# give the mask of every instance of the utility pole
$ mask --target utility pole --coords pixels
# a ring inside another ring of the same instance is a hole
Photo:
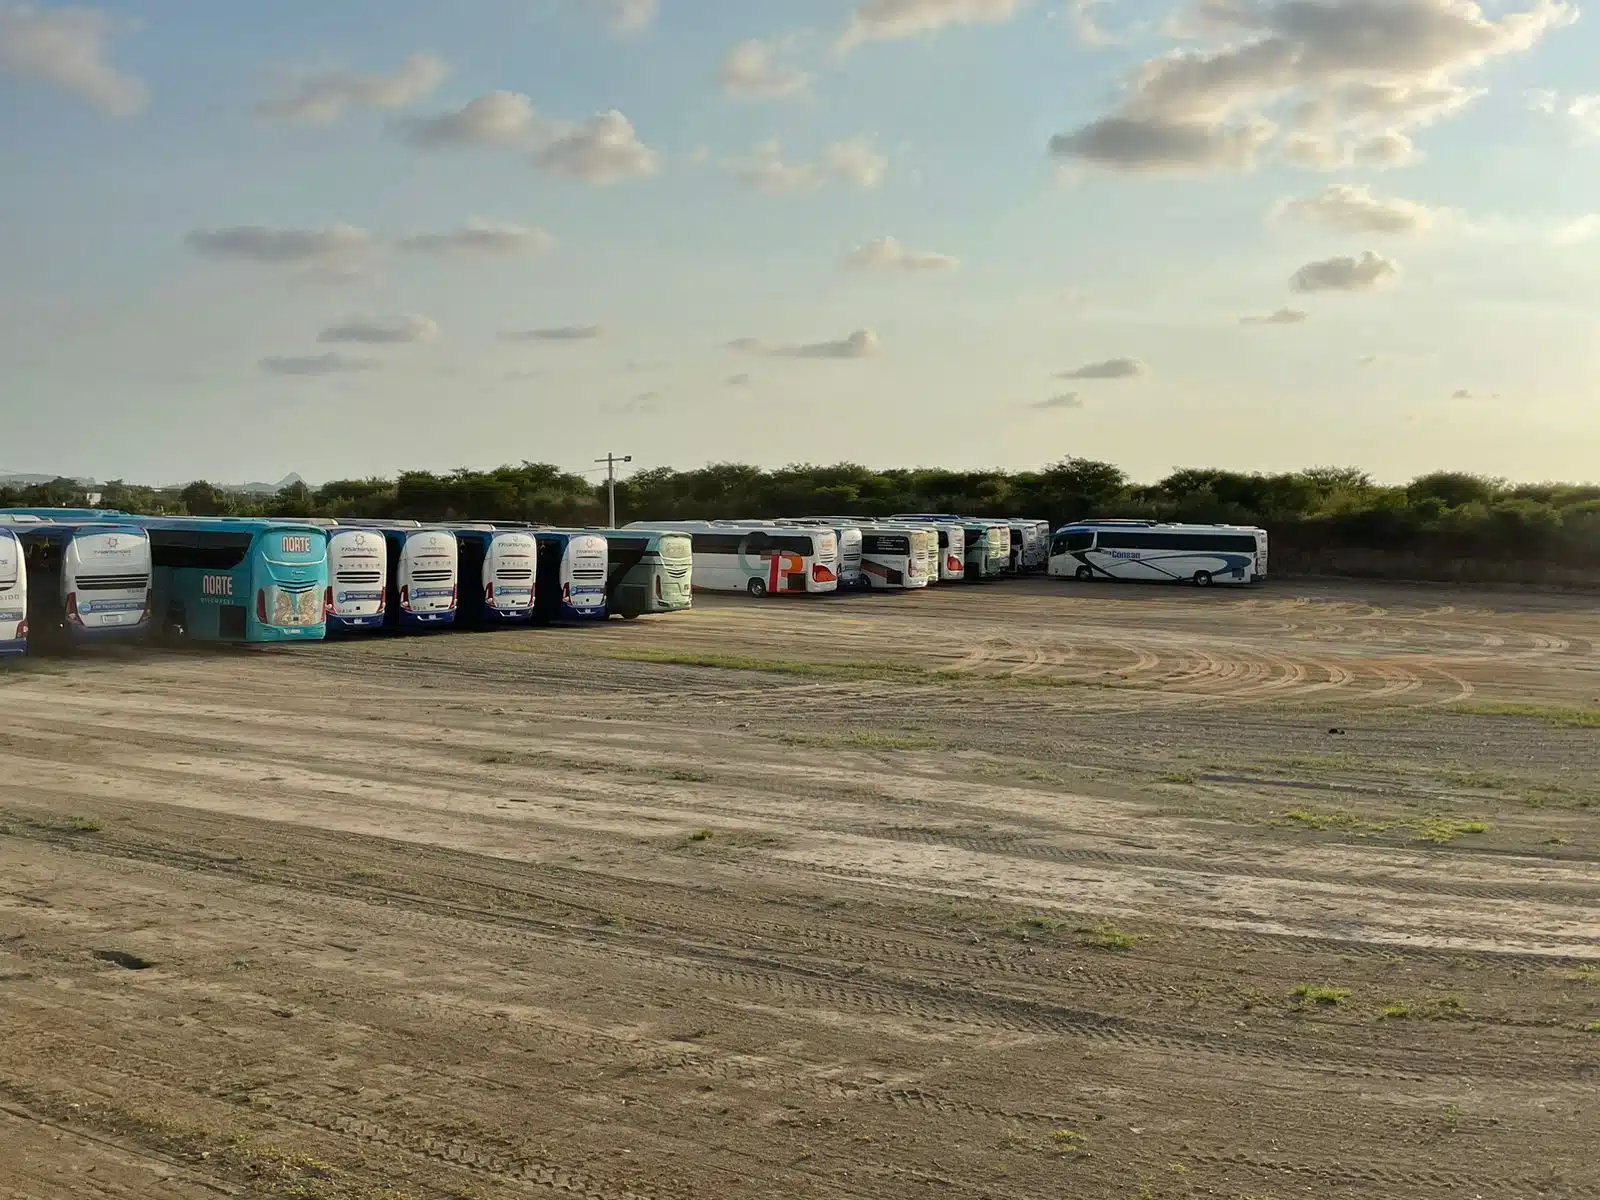
[[[616,529],[615,481],[615,468],[618,463],[631,463],[632,455],[616,456],[609,452],[605,458],[593,460],[597,463],[603,463],[607,466],[608,474],[608,527]]]

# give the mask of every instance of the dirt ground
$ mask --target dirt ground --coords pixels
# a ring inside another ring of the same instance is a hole
[[[817,600],[698,599],[693,613],[590,628],[357,641],[276,651],[144,652],[29,663],[0,680],[0,1197],[513,1197],[653,1198],[972,1197],[1054,1200],[1585,1198],[1600,1196],[1600,610],[1594,597],[1355,584],[1274,584],[1244,592],[1028,582]]]

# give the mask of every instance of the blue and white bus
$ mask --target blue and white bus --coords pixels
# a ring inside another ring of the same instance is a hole
[[[146,530],[133,524],[60,520],[10,526],[23,547],[28,586],[27,621],[33,650],[60,650],[75,644],[113,640],[139,640],[147,634],[151,624],[152,566],[150,542]]]
[[[320,640],[325,636],[325,599],[328,582],[326,530],[310,524],[268,519],[180,518],[130,517],[149,534],[152,563],[153,619],[159,632],[193,640],[261,643]]]
[[[10,527],[0,525],[0,659],[26,653],[28,639],[27,606],[27,577],[22,544]]]
[[[1061,527],[1053,535],[1048,569],[1051,577],[1087,581],[1099,579],[1163,582],[1186,582],[1201,586],[1257,583],[1267,579],[1268,538],[1265,529],[1243,526],[1192,524],[1165,524],[1143,520],[1106,520],[1075,523]]]
[[[476,525],[452,524],[449,528],[456,539],[459,584],[457,623],[472,628],[490,628],[511,624],[527,624],[533,619],[538,547],[533,533],[515,529],[500,529],[491,524]]]
[[[327,629],[329,634],[378,630],[384,623],[388,569],[386,542],[381,531],[367,528],[345,528],[341,526],[327,528],[329,585],[325,601]]]
[[[398,526],[364,526],[382,535],[386,549],[386,595],[384,603],[384,623],[386,628],[408,630],[446,628],[455,623],[458,600],[458,550],[455,535],[445,528]]]
[[[576,619],[583,620],[604,620],[607,616],[607,592],[609,553],[606,537],[594,531],[537,528],[531,531],[538,545],[535,592],[535,617],[542,622]]]

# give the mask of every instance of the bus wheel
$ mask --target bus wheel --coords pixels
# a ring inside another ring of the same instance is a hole
[[[627,612],[621,614],[624,620],[637,620],[640,614],[633,612]]]
[[[1075,576],[1078,581],[1083,582],[1092,581],[1094,574],[1093,569],[1087,565],[1081,565],[1076,571]]]
[[[755,598],[760,598],[765,596],[768,590],[764,581],[757,578],[753,578],[748,581],[747,589],[750,595]]]
[[[1212,573],[1204,570],[1200,570],[1195,573],[1193,577],[1193,583],[1199,587],[1210,587],[1214,582]]]

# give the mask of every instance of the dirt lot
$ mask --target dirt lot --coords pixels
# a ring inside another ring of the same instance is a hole
[[[1596,1197],[1600,1192],[1600,612],[1593,598],[1375,585],[1275,585],[1245,593],[1036,583],[815,601],[702,600],[690,615],[582,629],[367,641],[273,652],[147,653],[32,664],[0,680],[0,1197],[57,1197],[733,1197],[1256,1198]]]

